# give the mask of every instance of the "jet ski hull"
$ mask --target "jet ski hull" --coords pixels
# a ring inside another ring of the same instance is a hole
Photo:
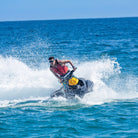
[[[74,86],[69,86],[69,85],[65,88],[63,87],[56,91],[51,94],[51,98],[58,97],[63,97],[68,99],[72,99],[76,97],[74,96],[77,96],[81,98],[83,98],[83,96],[87,93],[92,92],[93,90],[94,83],[92,81],[83,79],[84,78],[79,78],[79,82],[78,85]]]

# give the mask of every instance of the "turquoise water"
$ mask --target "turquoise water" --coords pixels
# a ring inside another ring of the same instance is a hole
[[[53,138],[58,137],[84,137],[88,138],[107,137],[134,137],[132,138],[138,137],[138,116],[138,91],[137,87],[138,77],[138,55],[138,18],[112,18],[108,19],[92,19],[70,20],[33,21],[15,22],[0,22],[0,137],[18,138],[23,137],[49,137]],[[61,97],[52,99],[49,97],[52,92],[60,88],[61,86],[49,69],[49,64],[47,60],[49,56],[54,56],[59,59],[70,59],[77,68],[74,75],[94,81],[94,91],[85,95],[83,99],[77,97],[73,100],[68,100]]]

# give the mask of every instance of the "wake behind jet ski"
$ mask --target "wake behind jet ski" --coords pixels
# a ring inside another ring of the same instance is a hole
[[[70,71],[68,71],[68,73],[62,78],[63,82],[63,87],[62,87],[58,90],[56,91],[51,94],[51,98],[56,97],[63,97],[68,99],[72,99],[76,97],[74,96],[79,96],[80,98],[84,98],[83,97],[85,94],[93,91],[93,87],[94,83],[93,82],[89,80],[85,80],[84,78],[78,78],[73,75],[74,70]]]

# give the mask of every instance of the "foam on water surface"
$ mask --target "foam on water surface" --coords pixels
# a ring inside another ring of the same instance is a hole
[[[50,71],[48,67],[44,68],[35,69],[28,66],[24,63],[17,59],[12,57],[0,57],[0,107],[15,105],[18,103],[25,101],[38,101],[39,106],[40,105],[44,105],[39,101],[44,101],[49,98],[50,93],[60,87],[60,85],[57,80],[54,76]],[[138,98],[137,87],[137,78],[134,76],[129,75],[122,79],[119,75],[121,74],[121,68],[118,62],[114,59],[107,58],[103,58],[103,59],[96,60],[94,61],[82,62],[77,65],[78,68],[74,74],[79,77],[84,77],[82,78],[88,79],[94,82],[94,89],[92,93],[89,93],[85,95],[83,99],[76,97],[77,101],[81,104],[92,105],[102,104],[106,102],[110,102],[116,100],[125,99]],[[59,101],[60,105],[63,102],[65,105],[70,103],[66,99],[59,97],[61,98],[52,99],[58,101]],[[123,81],[127,79],[129,81]],[[49,63],[44,63],[47,64]]]

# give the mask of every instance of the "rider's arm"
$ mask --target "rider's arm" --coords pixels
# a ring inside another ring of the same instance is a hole
[[[61,64],[64,64],[69,63],[72,67],[73,69],[77,69],[75,67],[70,60],[59,60],[57,61]]]
[[[60,80],[61,79],[60,76],[59,77],[56,73],[55,74],[51,68],[50,67],[50,71]]]

